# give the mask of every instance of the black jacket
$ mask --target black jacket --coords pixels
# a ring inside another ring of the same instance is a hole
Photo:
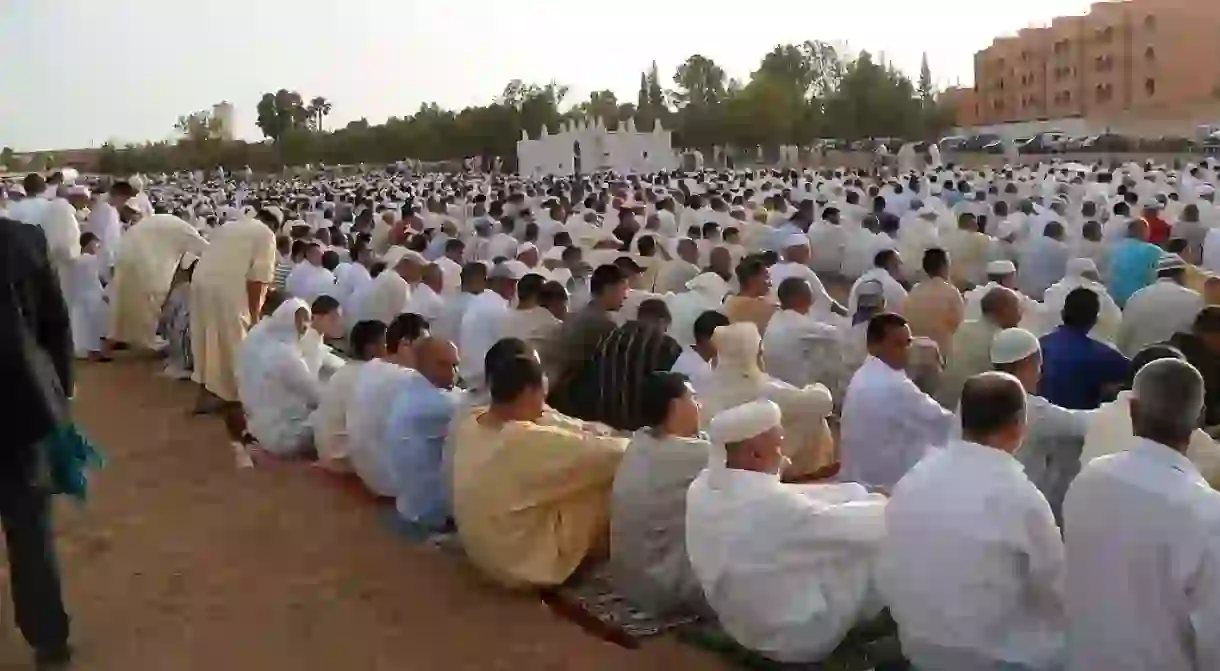
[[[32,453],[31,447],[69,417],[68,398],[72,388],[73,345],[68,311],[57,276],[48,258],[48,246],[41,228],[6,219],[0,218],[0,383],[5,391],[0,396],[0,459],[6,466]]]

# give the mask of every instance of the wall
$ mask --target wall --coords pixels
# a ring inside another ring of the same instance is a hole
[[[518,170],[520,174],[542,176],[547,174],[570,175],[575,172],[575,148],[580,147],[581,172],[585,174],[601,170],[611,170],[622,173],[673,170],[677,168],[678,162],[671,147],[672,133],[661,128],[647,133],[635,132],[630,128],[614,132],[608,131],[599,126],[567,126],[558,134],[542,134],[536,139],[524,138],[517,143]]]

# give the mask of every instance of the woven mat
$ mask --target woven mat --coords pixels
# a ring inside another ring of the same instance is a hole
[[[557,613],[600,638],[628,648],[638,647],[640,641],[695,622],[698,618],[691,616],[658,616],[636,607],[625,598],[615,592],[608,568],[603,564],[582,569],[564,584],[558,587],[540,590],[540,598]],[[462,561],[467,560],[457,532],[435,533],[400,519],[391,508],[382,512],[382,520],[400,536],[412,542],[423,544]]]

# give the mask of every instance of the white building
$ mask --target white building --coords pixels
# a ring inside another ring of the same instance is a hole
[[[226,141],[232,141],[235,136],[235,113],[234,106],[227,101],[213,105],[212,112],[213,117],[217,122],[219,138]]]
[[[518,174],[532,176],[586,174],[599,171],[612,171],[620,173],[640,173],[664,170],[671,171],[678,169],[678,159],[671,147],[672,134],[658,122],[651,133],[637,132],[633,118],[629,119],[615,131],[608,131],[599,117],[594,123],[582,122],[566,122],[560,132],[552,135],[543,127],[537,139],[530,139],[524,130],[517,144]]]

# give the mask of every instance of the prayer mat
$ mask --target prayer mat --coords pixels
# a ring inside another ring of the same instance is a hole
[[[630,648],[638,647],[640,641],[697,622],[698,618],[690,614],[661,616],[640,608],[615,591],[608,564],[602,563],[583,568],[561,586],[542,591],[542,599],[555,611],[590,632],[608,641]]]
[[[540,599],[560,616],[576,624],[589,633],[609,642],[628,648],[639,648],[640,641],[697,621],[696,617],[687,615],[667,617],[657,616],[635,606],[614,591],[608,567],[605,563],[593,566],[584,567],[561,586],[539,590]],[[465,561],[465,553],[456,530],[452,528],[438,532],[401,519],[393,508],[381,512],[383,523],[398,535],[413,543],[427,545],[447,555]]]
[[[875,619],[853,629],[829,657],[819,662],[801,663],[778,662],[741,646],[714,621],[703,621],[679,628],[675,633],[680,640],[717,654],[739,668],[755,671],[910,671],[911,667],[902,655],[895,624],[886,611]]]

